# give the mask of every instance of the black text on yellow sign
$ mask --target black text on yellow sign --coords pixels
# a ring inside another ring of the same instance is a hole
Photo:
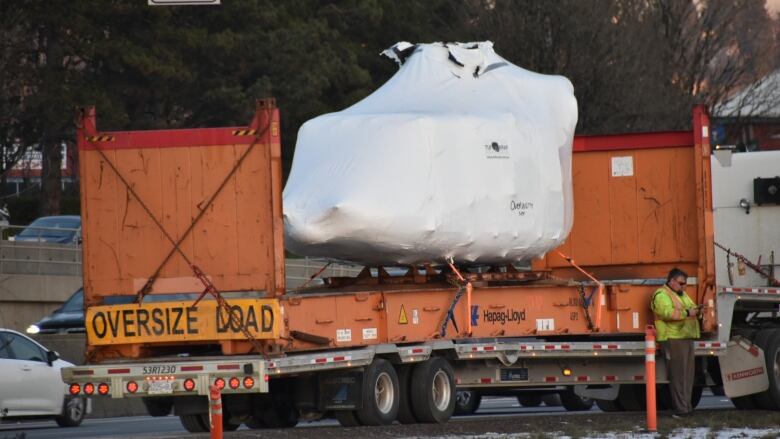
[[[143,343],[152,342],[245,339],[242,326],[254,337],[258,339],[278,338],[280,308],[277,301],[269,299],[235,299],[229,301],[233,318],[231,319],[225,309],[219,309],[215,301],[200,301],[197,306],[192,306],[192,302],[168,302],[91,307],[86,312],[86,325],[89,342],[94,345]]]

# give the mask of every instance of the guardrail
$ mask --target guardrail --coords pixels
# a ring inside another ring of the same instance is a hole
[[[15,233],[27,228],[19,226],[6,226],[0,225],[0,232],[4,238],[0,242],[0,275],[5,274],[69,275],[81,276],[82,250],[80,243],[62,244],[42,241],[46,238],[40,237],[41,242],[31,241],[15,241]],[[288,258],[286,262],[287,283],[289,288],[296,288],[309,280],[312,275],[316,273],[327,264],[327,260],[315,258]],[[362,268],[361,266],[338,263],[332,263],[320,276],[345,276],[356,275]],[[56,229],[61,232],[69,229]],[[41,232],[46,231],[41,227]]]
[[[81,275],[82,253],[78,238],[71,242],[65,244],[48,241],[58,236],[72,235],[76,237],[80,236],[80,229],[75,229],[15,226],[0,224],[0,235],[4,239],[0,239],[0,274],[28,274],[51,275]]]
[[[316,273],[329,263],[327,260],[316,258],[304,258],[298,259],[288,258],[286,261],[286,281],[288,289],[293,289],[298,287],[306,282]],[[339,263],[331,263],[320,275],[320,277],[347,276],[357,275],[363,267],[359,265],[354,265]]]

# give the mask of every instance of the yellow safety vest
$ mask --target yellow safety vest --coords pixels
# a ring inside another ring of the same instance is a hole
[[[688,310],[696,306],[694,302],[684,293],[680,295],[673,291],[665,284],[654,293],[651,303],[651,308],[655,316],[655,324],[658,341],[665,341],[671,339],[694,339],[700,337],[700,330],[699,323],[696,317],[687,317]]]

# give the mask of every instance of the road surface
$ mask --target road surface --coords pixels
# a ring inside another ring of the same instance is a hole
[[[13,424],[0,424],[0,439],[53,439],[86,438],[135,438],[176,437],[189,435],[179,421],[178,417],[171,416],[160,418],[141,416],[137,417],[93,419],[86,419],[81,426],[74,428],[59,428],[54,421],[31,421]],[[516,398],[509,397],[501,398],[489,398],[485,397],[475,415],[454,418],[450,422],[464,423],[498,417],[497,422],[502,422],[501,418],[522,416],[523,418],[543,415],[569,414],[561,407],[551,407],[543,406],[532,408],[520,407]],[[697,409],[726,409],[734,407],[726,397],[704,394]],[[299,424],[298,429],[307,428],[339,427],[335,420],[329,420]],[[337,437],[332,435],[334,429],[328,428],[328,437]],[[594,406],[592,414],[597,414],[601,411]],[[425,437],[426,433],[422,431],[414,435]],[[345,437],[354,437],[354,433],[350,434],[345,431]],[[239,431],[249,431],[243,425]],[[190,435],[194,437],[207,437],[207,435]],[[613,413],[609,416],[621,416]],[[415,426],[404,426],[411,429]],[[439,435],[443,432],[439,431],[435,435]]]

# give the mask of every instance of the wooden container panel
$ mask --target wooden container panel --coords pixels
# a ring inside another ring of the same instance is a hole
[[[135,295],[155,272],[162,267],[150,293],[186,293],[203,291],[204,287],[195,274],[188,260],[206,274],[220,291],[264,291],[279,295],[284,289],[283,260],[276,261],[283,253],[281,231],[281,205],[274,200],[281,197],[281,182],[277,181],[279,161],[278,111],[271,107],[262,107],[249,127],[120,132],[97,132],[93,108],[84,113],[78,139],[80,149],[85,292],[88,304],[99,304],[103,295]],[[165,258],[174,247],[171,240],[177,241],[186,258],[177,252],[163,265]],[[239,161],[256,138],[254,134],[246,135],[247,130],[263,133],[239,166]],[[187,231],[204,208],[202,216],[185,238]],[[209,206],[209,200],[224,182],[224,186]],[[171,238],[166,238],[157,221]]]

